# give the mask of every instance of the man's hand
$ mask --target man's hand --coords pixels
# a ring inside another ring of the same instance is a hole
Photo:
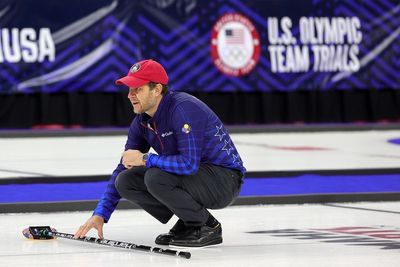
[[[104,239],[103,232],[104,218],[100,216],[96,215],[93,215],[92,217],[87,220],[85,224],[81,226],[75,234],[74,237],[75,239],[79,238],[83,238],[92,228],[95,228],[98,232],[98,234],[99,238]]]
[[[122,164],[123,164],[125,168],[129,169],[135,166],[144,166],[145,164],[145,162],[143,160],[143,153],[142,153],[138,150],[127,150],[123,152],[122,157]]]

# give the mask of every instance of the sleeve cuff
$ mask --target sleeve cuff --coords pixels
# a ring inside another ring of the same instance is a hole
[[[155,166],[155,162],[157,161],[158,155],[153,153],[149,153],[149,156],[147,161],[146,162],[146,167],[149,168]]]

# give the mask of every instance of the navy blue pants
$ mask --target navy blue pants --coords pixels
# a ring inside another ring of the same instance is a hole
[[[174,214],[185,222],[186,225],[191,225],[196,226],[203,225],[207,220],[209,216],[207,209],[221,209],[231,204],[239,194],[242,182],[242,174],[238,171],[222,167],[209,164],[200,164],[198,172],[194,175],[177,175],[162,171],[158,168],[135,167],[122,171],[117,177],[115,183],[116,188],[121,196],[141,207],[158,220],[163,223],[167,223]]]

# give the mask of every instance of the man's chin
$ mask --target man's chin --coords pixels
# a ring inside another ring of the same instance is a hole
[[[142,114],[143,112],[144,111],[140,110],[133,109],[133,112],[136,114]]]

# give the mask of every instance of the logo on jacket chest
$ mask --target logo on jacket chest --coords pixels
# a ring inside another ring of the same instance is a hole
[[[171,131],[167,131],[169,132],[165,132],[161,134],[161,138],[162,136],[163,138],[169,136],[173,134],[173,132]]]

